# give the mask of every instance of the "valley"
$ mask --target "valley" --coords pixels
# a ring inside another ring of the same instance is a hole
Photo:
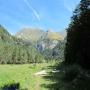
[[[8,0],[8,3],[4,0],[0,0],[0,90],[90,90],[90,0],[75,0],[69,1],[71,0]]]
[[[50,75],[49,74],[53,72],[54,70],[55,69],[51,67],[53,67],[59,62],[63,61],[64,49],[65,42],[64,39],[59,33],[51,31],[51,30],[45,32],[45,31],[37,29],[33,29],[33,30],[29,28],[28,30],[26,29],[23,30],[19,32],[15,35],[11,35],[3,26],[0,26],[0,63],[0,88],[3,90],[12,90],[16,89],[23,90],[48,90],[49,88],[45,87],[49,84],[53,84],[54,82],[48,79],[43,78]]]

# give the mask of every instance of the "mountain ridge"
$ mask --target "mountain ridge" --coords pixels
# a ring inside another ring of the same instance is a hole
[[[22,38],[22,39],[30,41],[28,40],[31,40],[33,42],[37,42],[39,39],[43,37],[46,38],[53,40],[62,40],[65,38],[61,35],[59,34],[61,33],[55,32],[50,29],[46,31],[43,30],[38,28],[24,28],[22,29],[18,32],[17,32],[15,36],[18,38]],[[35,39],[36,39],[36,40],[35,41]]]

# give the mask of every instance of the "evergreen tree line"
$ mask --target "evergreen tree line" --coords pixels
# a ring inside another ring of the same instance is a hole
[[[29,43],[17,38],[16,37],[9,34],[6,30],[5,28],[0,25],[0,64],[18,64],[33,63],[40,63],[44,61],[44,59],[42,55]]]
[[[0,41],[0,64],[19,64],[34,63],[40,63],[44,61],[44,60],[43,56],[39,53],[38,53],[36,49],[31,46],[27,46],[23,45],[13,44],[6,42],[4,42]]]
[[[62,40],[64,41],[59,41],[57,45],[52,49],[47,49],[42,52],[42,54],[46,60],[54,60],[58,62],[61,61],[65,60],[64,59],[64,52],[65,44],[66,40]]]

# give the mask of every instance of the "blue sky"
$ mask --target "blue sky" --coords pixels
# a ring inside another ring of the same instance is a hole
[[[0,24],[4,26],[10,33],[14,34],[22,28],[25,27],[31,27],[40,28],[46,30],[51,29],[55,31],[58,31],[63,30],[67,27],[70,22],[70,18],[72,15],[72,13],[76,6],[79,2],[81,0],[0,0]]]

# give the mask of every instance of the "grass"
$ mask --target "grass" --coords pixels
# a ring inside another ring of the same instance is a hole
[[[40,71],[45,68],[51,65],[49,62],[49,64],[45,63],[43,64],[37,64],[35,65],[31,64],[17,65],[0,65],[0,87],[2,87],[6,85],[9,85],[13,83],[20,83],[20,87],[21,89],[25,89],[25,88],[29,90],[48,90],[46,88],[39,86],[42,84],[46,83],[47,84],[52,82],[50,81],[48,81],[44,79],[44,78],[40,76],[36,76],[34,75],[35,73]],[[49,71],[48,68],[47,70]],[[52,65],[54,65],[53,63]]]

